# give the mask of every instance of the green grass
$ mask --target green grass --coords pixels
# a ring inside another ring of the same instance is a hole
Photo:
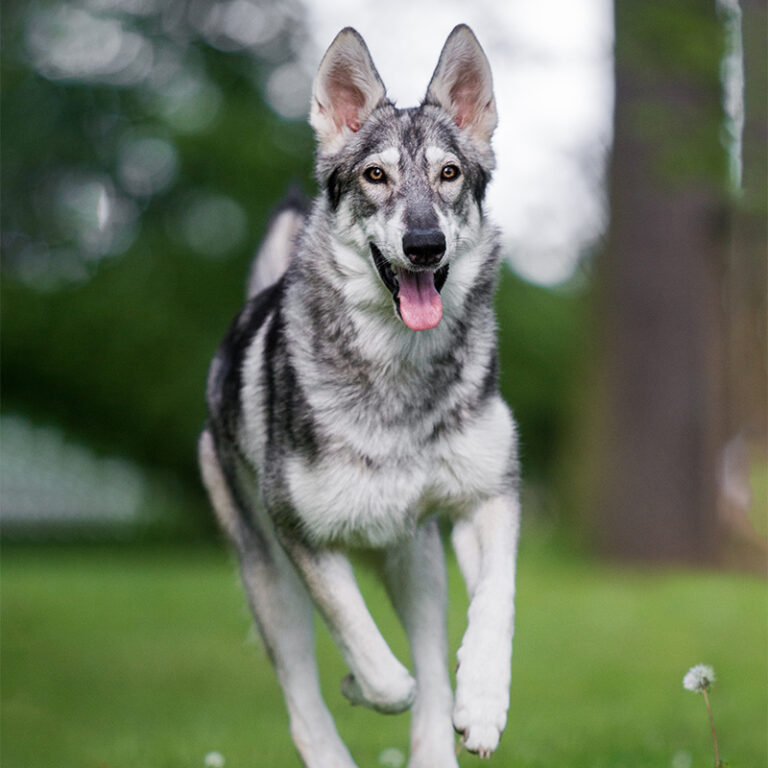
[[[207,751],[217,750],[226,756],[228,768],[297,766],[280,697],[268,660],[252,631],[231,557],[216,548],[168,549],[7,547],[3,559],[2,688],[2,768],[199,768]],[[500,748],[489,765],[538,768],[644,768],[688,764],[693,768],[713,766],[710,737],[703,699],[682,689],[682,676],[695,662],[712,664],[718,675],[711,698],[723,756],[732,768],[764,768],[767,764],[766,587],[757,577],[723,573],[621,569],[554,553],[534,538],[523,544],[519,566],[517,625],[509,723]],[[337,688],[345,668],[324,629],[318,639],[324,690],[341,732],[361,768],[374,768],[381,749],[393,745],[407,752],[407,716],[387,717],[346,705]],[[400,657],[407,660],[406,643],[380,588],[364,571],[360,580],[380,627]],[[452,603],[449,626],[453,655],[463,630],[466,600],[454,562],[450,564]],[[461,766],[480,765],[474,756],[462,755]]]

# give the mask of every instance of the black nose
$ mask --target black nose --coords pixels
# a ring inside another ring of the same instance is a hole
[[[434,228],[425,230],[417,229],[408,231],[403,237],[403,251],[414,266],[428,267],[436,265],[440,260],[446,249],[445,237],[440,229]]]

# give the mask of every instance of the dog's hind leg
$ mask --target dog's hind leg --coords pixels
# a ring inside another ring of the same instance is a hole
[[[241,554],[242,575],[252,609],[265,645],[273,662],[279,682],[283,691],[290,719],[290,731],[295,744],[307,768],[354,768],[354,763],[338,734],[331,716],[323,701],[319,684],[314,645],[313,609],[305,588],[284,553],[277,549],[266,555],[257,549],[249,549]]]
[[[446,609],[447,593],[445,561],[437,521],[432,519],[422,526],[412,539],[388,550],[384,568],[385,582],[392,602],[408,634],[417,685],[417,694],[412,710],[411,733],[411,751],[408,768],[458,768],[454,747],[454,731],[451,717],[453,702],[447,663]]]
[[[303,578],[330,631],[350,669],[350,674],[342,681],[341,692],[354,704],[366,706],[380,712],[390,714],[402,712],[412,705],[416,691],[415,682],[407,670],[395,657],[382,636],[369,612],[359,589],[349,560],[339,552],[330,550],[315,550],[287,536],[281,541]]]
[[[242,577],[256,622],[282,688],[289,715],[291,735],[306,768],[356,768],[354,763],[336,730],[335,725],[321,695],[314,649],[313,609],[305,588],[270,529],[264,524],[256,530],[246,528],[238,503],[239,491],[233,489],[231,479],[223,470],[217,456],[210,433],[204,432],[200,442],[200,461],[204,480],[219,519],[236,546],[240,560]]]

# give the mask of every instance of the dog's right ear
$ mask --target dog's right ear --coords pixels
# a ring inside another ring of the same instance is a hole
[[[350,27],[345,27],[336,37],[322,59],[313,87],[310,123],[315,131],[321,153],[331,153],[337,151],[352,133],[357,131],[376,107],[387,98],[385,88],[376,70],[366,44],[357,31]]]

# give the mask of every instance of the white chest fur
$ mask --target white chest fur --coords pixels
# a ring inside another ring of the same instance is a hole
[[[312,463],[296,455],[288,460],[285,474],[292,504],[309,537],[317,542],[339,541],[364,545],[381,546],[391,543],[411,531],[420,517],[435,507],[459,517],[481,499],[501,492],[506,480],[513,443],[513,423],[507,408],[499,398],[493,398],[482,411],[460,431],[441,438],[425,446],[413,442],[408,445],[400,444],[396,457],[387,460],[383,458],[366,459],[340,447]],[[371,453],[377,455],[376,446],[371,445]]]

